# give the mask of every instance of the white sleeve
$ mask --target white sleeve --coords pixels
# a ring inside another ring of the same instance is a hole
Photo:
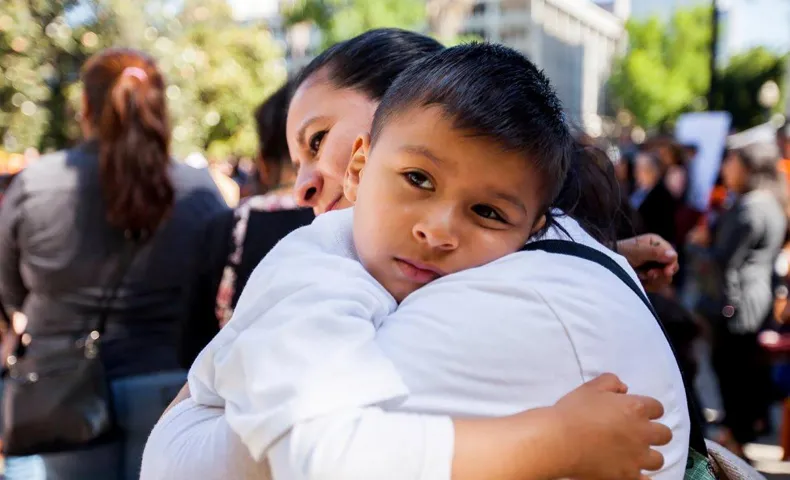
[[[232,432],[225,419],[223,409],[199,405],[192,398],[188,398],[174,407],[163,416],[150,433],[143,455],[140,480],[191,480],[195,479],[208,480],[265,480],[269,478],[269,466],[264,462],[255,462],[251,457],[237,436]]]
[[[393,405],[406,398],[408,391],[398,372],[376,343],[374,319],[381,319],[395,307],[384,300],[382,288],[369,277],[360,264],[353,260],[306,255],[285,265],[276,273],[277,285],[270,288],[269,293],[276,301],[230,343],[219,348],[214,355],[216,393],[224,399],[227,419],[232,429],[238,433],[254,458],[260,460],[272,443],[298,423],[347,408],[384,404]],[[310,272],[314,279],[292,274],[293,270]]]
[[[385,413],[376,408],[352,409],[330,417],[318,419],[298,425],[273,446],[266,461],[256,462],[227,423],[222,409],[198,405],[190,397],[166,413],[151,432],[143,455],[140,480],[227,480],[330,480],[334,479],[351,480],[450,480],[453,452],[453,426],[450,418],[402,413]]]
[[[394,299],[348,252],[351,248],[351,216],[335,215],[317,220],[314,224],[287,237],[260,264],[247,284],[230,321],[200,354],[190,373],[190,387],[198,403],[211,406],[224,406],[228,423],[240,437],[255,459],[262,459],[271,444],[298,423],[347,408],[386,404],[392,405],[404,400],[408,392],[397,371],[375,342],[376,326],[397,307]]]
[[[450,480],[454,445],[454,428],[450,417],[400,413],[384,412],[377,408],[353,409],[305,422],[296,426],[273,446],[268,455],[273,480]]]

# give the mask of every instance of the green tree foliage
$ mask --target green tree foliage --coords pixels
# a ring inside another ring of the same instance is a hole
[[[312,22],[321,32],[324,47],[352,37],[371,29],[387,27],[398,27],[408,29],[419,29],[424,25],[426,18],[426,7],[425,0],[298,0],[285,14],[285,24],[292,25],[302,22]]]
[[[668,25],[654,17],[642,22],[632,20],[627,23],[628,47],[626,54],[615,62],[610,83],[615,108],[623,108],[631,112],[640,126],[654,128],[665,122],[673,120],[682,112],[705,109],[704,97],[710,85],[709,67],[711,30],[710,25],[710,9],[706,7],[696,7],[691,9],[677,10]]]
[[[775,81],[780,87],[785,85],[784,79],[786,63],[786,59],[763,47],[756,47],[744,53],[731,57],[726,67],[720,72],[717,95],[714,101],[714,108],[730,112],[733,119],[733,127],[740,130],[749,128],[766,122],[772,112],[781,112],[785,106],[781,98],[770,111],[759,104],[759,93],[762,86],[769,81]]]
[[[174,144],[183,151],[189,146],[205,146],[212,155],[219,157],[232,153],[249,155],[255,151],[257,143],[252,115],[254,108],[284,82],[287,74],[282,50],[269,31],[261,26],[246,26],[234,24],[224,0],[197,0],[188,3],[179,20],[184,27],[173,43],[165,42],[159,54],[163,68],[169,73],[169,78],[180,91],[169,96],[174,116]]]
[[[65,133],[57,128],[52,128],[52,123],[60,120],[64,103],[62,93],[64,84],[70,81],[69,73],[74,68],[73,59],[82,53],[74,31],[62,19],[62,11],[75,5],[78,1],[47,1],[7,0],[0,11],[0,141],[12,150],[21,150],[27,146],[63,142]]]
[[[284,81],[286,74],[282,49],[263,25],[240,25],[232,20],[227,0],[186,0],[182,2],[107,0],[5,0],[0,21],[0,141],[6,150],[19,151],[30,145],[45,149],[62,149],[80,138],[75,117],[79,107],[81,87],[78,83],[80,65],[92,54],[108,46],[127,46],[147,51],[156,58],[169,83],[167,92],[173,128],[174,154],[183,155],[190,151],[206,149],[219,155],[230,153],[251,154],[256,146],[251,110]]]

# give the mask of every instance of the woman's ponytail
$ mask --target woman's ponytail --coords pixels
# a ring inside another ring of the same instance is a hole
[[[608,246],[613,246],[616,241],[616,228],[621,208],[620,190],[614,172],[614,167],[605,152],[584,141],[574,140],[569,168],[559,194],[552,205],[577,221],[595,239]]]
[[[163,78],[150,58],[138,51],[112,49],[98,54],[88,61],[83,70],[83,76],[89,109],[93,119],[100,152],[99,165],[100,182],[105,202],[108,222],[116,228],[150,234],[162,223],[172,208],[174,201],[174,190],[169,173],[171,159],[169,154],[170,132],[167,114]]]

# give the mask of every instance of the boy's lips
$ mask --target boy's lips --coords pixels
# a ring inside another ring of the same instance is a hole
[[[430,282],[445,275],[445,273],[438,268],[416,261],[399,258],[394,258],[402,274],[411,281],[421,284],[429,283]]]

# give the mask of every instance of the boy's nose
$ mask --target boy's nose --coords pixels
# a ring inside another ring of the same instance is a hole
[[[458,248],[459,242],[459,237],[454,231],[452,218],[450,214],[446,214],[441,217],[436,217],[416,223],[413,229],[413,234],[417,241],[426,245],[431,248],[449,251]]]

